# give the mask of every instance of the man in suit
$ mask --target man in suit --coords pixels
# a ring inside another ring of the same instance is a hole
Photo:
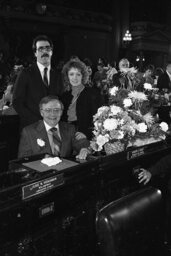
[[[148,169],[140,168],[140,173],[139,171],[138,177],[139,183],[141,183],[145,185],[151,182],[153,182],[150,184],[154,186],[159,185],[159,186],[162,191],[165,204],[165,231],[165,239],[166,239],[165,243],[167,244],[169,251],[171,251],[171,154],[168,154],[159,160],[152,166]],[[161,181],[160,185],[156,183],[153,178],[158,177],[162,178]]]
[[[74,126],[70,124],[60,121],[63,110],[63,104],[59,100],[57,96],[47,96],[41,99],[39,106],[40,113],[44,120],[37,121],[37,122],[25,127],[22,131],[20,140],[18,153],[18,157],[26,157],[34,155],[46,153],[52,155],[58,155],[64,158],[71,157],[74,151],[79,159],[86,159],[87,155],[89,152],[88,148],[89,142],[84,135],[76,131]],[[57,130],[54,132],[55,128]]]
[[[43,35],[39,35],[33,40],[33,44],[32,48],[37,61],[30,66],[22,70],[19,74],[16,80],[14,87],[13,102],[13,106],[16,111],[19,115],[22,129],[25,126],[35,122],[40,119],[39,105],[40,99],[48,95],[59,95],[62,91],[62,83],[61,76],[57,70],[52,69],[51,64],[51,60],[53,53],[53,43],[48,37]]]
[[[169,91],[170,93],[171,89],[171,62],[168,62],[166,67],[166,71],[163,74],[162,73],[158,79],[157,83],[157,87],[158,87],[160,91],[165,90],[166,92]],[[159,117],[161,120],[166,122],[170,124],[171,123],[170,114],[171,109],[170,106],[166,107],[167,106],[161,106],[158,111]]]
[[[160,76],[158,79],[157,84],[157,88],[158,86],[159,90],[166,89],[171,90],[171,62],[168,62],[166,67],[166,71],[162,74]]]
[[[131,89],[132,87],[133,86],[131,81],[127,73],[128,73],[130,66],[130,61],[129,63],[128,59],[124,58],[119,61],[119,68],[118,72],[114,74],[112,78],[113,86],[116,86],[120,88]]]

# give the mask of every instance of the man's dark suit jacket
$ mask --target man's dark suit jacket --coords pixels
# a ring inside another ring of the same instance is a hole
[[[112,78],[113,86],[116,86],[120,88],[128,88],[129,86],[129,82],[127,77],[126,74],[120,71],[117,72],[119,73],[114,74]]]
[[[23,69],[19,74],[16,80],[14,87],[13,102],[13,106],[17,113],[19,114],[21,123],[21,127],[23,127],[30,124],[35,122],[41,119],[40,113],[39,110],[39,103],[42,98],[48,95],[60,95],[62,91],[62,83],[61,76],[58,72],[57,70],[51,69],[50,72],[50,83],[48,89],[45,85],[42,79],[40,72],[36,63],[27,68]]]
[[[45,128],[44,122],[40,119],[39,121],[35,123],[25,127],[22,131],[21,137],[20,140],[18,153],[18,157],[27,157],[29,156],[42,154],[46,153],[51,155],[52,153],[51,147],[49,141],[47,132]],[[59,129],[61,137],[61,146],[60,157],[67,158],[72,156],[73,152],[79,153],[80,149],[85,147],[85,148],[89,146],[89,141],[86,139],[75,140],[75,128],[73,125],[63,122],[59,122]]]
[[[154,175],[166,174],[170,172],[171,174],[171,154],[169,154],[163,157],[152,166],[149,170],[153,176]]]
[[[164,178],[164,183],[162,178],[162,187],[163,185],[165,190],[166,189],[168,194],[168,191],[171,196],[171,154],[169,154],[163,157],[150,167],[149,170],[152,175],[152,177],[160,177]]]
[[[168,89],[170,89],[171,91],[171,82],[169,77],[167,73],[168,72],[164,72],[163,74],[159,76],[157,83],[157,89],[158,87],[160,91],[161,90],[165,88]]]

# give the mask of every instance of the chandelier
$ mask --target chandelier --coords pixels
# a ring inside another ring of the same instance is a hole
[[[125,33],[124,37],[123,38],[123,42],[126,43],[130,43],[128,42],[132,41],[132,36],[130,32],[129,31],[128,29]]]

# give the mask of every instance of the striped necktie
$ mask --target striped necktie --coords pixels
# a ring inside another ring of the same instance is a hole
[[[47,73],[48,69],[49,68],[45,67],[44,70],[43,80],[45,85],[48,87],[49,86],[48,81]]]
[[[57,156],[60,154],[61,144],[61,140],[58,133],[58,129],[56,127],[53,127],[49,130],[52,132],[53,144],[54,144],[53,147],[54,145],[52,152],[53,150],[53,154]]]

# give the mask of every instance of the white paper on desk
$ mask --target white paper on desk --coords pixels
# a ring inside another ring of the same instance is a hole
[[[41,164],[42,163],[48,166],[52,166],[60,163],[63,161],[58,157],[47,157],[49,158],[45,158],[41,160]]]

